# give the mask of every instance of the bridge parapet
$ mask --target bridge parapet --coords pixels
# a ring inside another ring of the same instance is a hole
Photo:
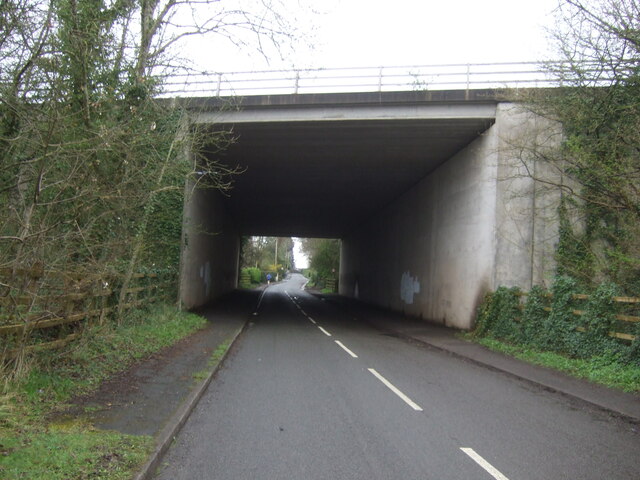
[[[213,96],[218,97],[285,94],[413,91],[458,90],[467,92],[482,89],[524,88],[551,86],[557,85],[556,74],[552,75],[540,62],[509,62],[505,63],[452,64],[312,69],[224,72],[197,72],[169,77],[165,84],[165,97],[184,97]]]

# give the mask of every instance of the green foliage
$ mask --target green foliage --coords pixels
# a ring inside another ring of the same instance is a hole
[[[251,283],[255,284],[259,284],[263,282],[264,275],[260,269],[254,267],[252,268],[245,269],[248,271],[250,277]]]
[[[71,396],[92,390],[102,380],[117,371],[121,370],[134,361],[173,343],[205,325],[206,321],[203,317],[187,313],[179,312],[174,308],[166,305],[159,305],[148,309],[131,311],[120,326],[109,324],[90,328],[81,343],[70,348],[68,352],[62,354],[46,352],[39,353],[33,358],[34,363],[28,375],[12,387],[26,400],[36,406],[54,406],[58,403],[68,400]]]
[[[535,358],[537,363],[546,358],[544,365],[553,366],[560,364],[562,370],[573,372],[590,379],[625,388],[639,389],[640,381],[640,325],[636,325],[636,338],[631,344],[612,338],[609,333],[616,329],[616,317],[618,308],[613,298],[619,294],[619,288],[612,283],[604,282],[584,301],[577,293],[577,282],[570,277],[560,276],[555,279],[551,293],[539,286],[532,288],[522,309],[518,307],[519,301],[518,290],[501,287],[497,291],[488,293],[478,309],[476,328],[470,336],[485,344],[500,341],[500,348],[505,351],[510,349],[520,353],[525,352]],[[626,379],[614,380],[615,372],[622,372]],[[587,302],[581,308],[579,302]],[[575,314],[582,309],[582,315]]]
[[[314,283],[318,284],[320,279],[337,278],[339,270],[340,260],[340,240],[336,239],[304,239],[302,245],[303,249],[310,261],[310,267],[319,276]]]
[[[563,202],[560,206],[560,236],[557,254],[558,274],[573,276],[583,288],[595,289],[604,280],[616,283],[626,294],[640,296],[640,135],[640,70],[638,66],[640,47],[637,19],[638,5],[636,0],[603,0],[598,2],[561,1],[556,12],[559,27],[555,35],[557,50],[564,64],[550,63],[549,70],[562,86],[558,88],[539,90],[531,95],[530,107],[533,111],[563,126],[563,140],[556,149],[532,149],[531,155],[537,162],[550,164],[550,169],[560,173],[555,181],[562,190]]]
[[[604,385],[609,387],[616,388],[629,392],[640,392],[640,364],[633,365],[622,362],[611,356],[599,356],[587,358],[571,358],[558,353],[543,351],[534,347],[516,345],[490,338],[474,338],[474,340],[490,349],[510,355],[527,362],[566,372],[571,375]]]
[[[148,227],[145,236],[145,247],[142,261],[143,265],[162,268],[170,267],[176,269],[179,264],[180,258],[182,227],[182,218],[184,202],[183,188],[178,188],[186,175],[176,179],[172,182],[176,187],[159,193],[152,200]]]
[[[494,293],[493,301],[495,305],[495,316],[489,330],[490,334],[500,338],[514,338],[518,336],[519,324],[513,320],[519,316],[519,300],[518,293],[521,291],[516,287],[509,288],[501,287]]]
[[[554,281],[551,292],[552,296],[551,307],[552,311],[545,318],[542,323],[542,334],[540,337],[540,346],[548,350],[559,352],[571,352],[575,343],[575,338],[576,334],[575,330],[576,324],[573,312],[575,309],[575,304],[573,296],[576,292],[576,281],[570,277],[564,276],[558,276]]]
[[[541,345],[544,341],[545,333],[545,320],[548,315],[547,311],[544,309],[548,307],[548,292],[540,286],[536,285],[530,291],[522,312],[521,321],[520,333],[516,340],[519,343],[525,345]]]
[[[581,323],[586,332],[577,335],[578,341],[575,350],[575,355],[584,358],[594,356],[602,356],[618,350],[616,341],[609,336],[609,332],[614,330],[616,310],[616,306],[613,301],[613,297],[619,294],[617,286],[608,282],[600,285],[594,293],[589,298],[585,312],[580,318]]]
[[[254,267],[264,272],[269,271],[275,276],[276,272],[283,274],[294,267],[293,262],[293,239],[289,237],[261,237],[243,237],[241,244],[241,267],[246,268]],[[276,258],[276,244],[277,246],[277,265],[275,264]]]
[[[594,264],[595,260],[590,249],[590,239],[588,233],[584,233],[580,235],[576,233],[574,228],[570,221],[567,205],[571,200],[563,196],[558,209],[559,222],[558,233],[558,244],[556,249],[557,273],[560,277],[566,275],[578,279],[579,283],[586,288],[591,286],[594,272]]]
[[[102,380],[124,369],[136,360],[172,344],[205,325],[207,320],[197,315],[179,312],[168,306],[157,306],[150,309],[130,312],[121,326],[110,324],[92,327],[82,341],[64,352],[42,352],[32,358],[32,364],[27,375],[4,384],[0,400],[5,403],[0,410],[0,437],[2,441],[0,448],[0,477],[10,479],[35,478],[69,479],[130,479],[154,445],[151,437],[135,437],[112,432],[97,431],[79,421],[64,423],[48,423],[48,419],[73,396],[96,390]]]
[[[320,276],[319,278],[318,272],[311,268],[308,268],[303,271],[303,275],[308,279],[307,286],[311,288],[311,287],[315,287],[320,281]]]
[[[125,480],[130,479],[135,471],[142,464],[153,447],[153,439],[149,437],[140,437],[112,432],[103,432],[75,429],[70,431],[29,432],[7,439],[9,444],[2,447],[9,450],[0,465],[0,473],[4,479],[9,480],[30,478],[34,479],[45,478],[53,480],[80,479]]]
[[[313,268],[309,268],[303,272],[304,276],[308,278],[307,286],[310,288],[318,288],[323,294],[336,293],[338,290],[338,283],[337,272],[332,272],[325,276],[321,276],[319,272]]]
[[[148,54],[160,45],[168,17],[157,17],[154,30],[145,32],[147,43],[141,42],[139,29],[130,18],[172,14],[176,8],[141,10],[140,2],[93,0],[20,1],[3,3],[0,54],[0,204],[0,295],[30,298],[20,313],[20,321],[48,308],[43,298],[77,292],[78,282],[58,282],[59,277],[87,278],[95,290],[99,278],[120,290],[119,307],[123,304],[133,271],[177,273],[180,255],[184,185],[195,167],[185,150],[200,141],[198,129],[186,129],[186,114],[180,107],[153,99],[162,87],[159,77],[148,75],[162,58]],[[212,165],[202,158],[198,169],[211,172],[201,184],[223,186],[224,168],[213,173]],[[17,323],[16,310],[1,305],[0,318],[9,323]],[[44,273],[34,281],[26,281],[21,272],[36,268]],[[122,309],[115,307],[113,319],[119,323]],[[211,146],[219,139],[208,135]]]
[[[265,275],[259,268],[252,267],[241,269],[240,276],[240,288],[250,288],[254,285],[257,285],[263,282],[265,278]]]
[[[241,269],[238,282],[239,284],[239,288],[251,288],[251,279],[249,273],[246,269]]]
[[[514,288],[500,287],[496,291],[487,294],[483,302],[479,307],[475,333],[478,336],[489,335],[498,338],[512,338],[518,336],[518,325],[513,321],[518,315],[518,297],[519,289],[515,287]]]
[[[488,333],[494,320],[497,316],[496,304],[493,300],[494,292],[487,292],[477,309],[476,316],[475,328],[473,331],[472,336],[481,337]]]
[[[548,71],[558,79],[561,87],[531,91],[529,105],[532,111],[562,126],[562,140],[554,147],[536,145],[528,149],[528,157],[557,173],[557,179],[543,179],[556,184],[562,193],[559,209],[559,238],[556,254],[557,274],[548,303],[541,290],[532,291],[524,308],[519,344],[584,359],[598,358],[613,362],[638,362],[638,339],[630,345],[612,338],[608,333],[616,329],[616,305],[611,299],[616,295],[640,296],[640,174],[640,71],[637,60],[640,50],[637,22],[628,22],[637,17],[637,0],[603,0],[599,2],[561,2],[556,10],[558,28],[554,35],[562,63],[550,62]],[[574,296],[578,291],[592,293],[585,305]]]
[[[624,359],[627,362],[640,368],[640,323],[636,325],[634,334],[635,338],[629,348]]]

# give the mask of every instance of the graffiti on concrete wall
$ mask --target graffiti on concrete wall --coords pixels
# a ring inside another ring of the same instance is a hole
[[[417,279],[417,277],[412,277],[409,271],[404,272],[401,278],[400,292],[402,301],[406,304],[413,304],[415,294],[420,293],[420,283]]]

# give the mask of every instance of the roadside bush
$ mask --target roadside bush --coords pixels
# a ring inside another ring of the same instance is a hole
[[[574,354],[579,357],[585,358],[598,355],[604,355],[619,350],[618,346],[618,342],[608,335],[614,329],[616,309],[613,299],[619,292],[616,286],[608,282],[600,285],[594,293],[589,298],[585,313],[581,317],[582,326],[586,331],[576,336],[578,341],[575,347]]]
[[[548,303],[549,293],[542,286],[534,286],[530,291],[523,309],[519,334],[517,338],[518,343],[525,345],[536,346],[540,346],[544,336],[544,323],[548,313],[545,309]]]
[[[263,275],[260,269],[255,267],[251,267],[246,269],[245,269],[248,273],[250,277],[250,280],[252,284],[258,284],[262,283]]]
[[[523,308],[519,308],[519,289],[502,287],[487,294],[478,309],[476,327],[471,336],[504,340],[514,345],[529,347],[541,351],[549,351],[576,358],[601,358],[603,362],[620,362],[640,364],[640,324],[635,327],[636,338],[631,344],[620,341],[610,336],[610,332],[616,329],[617,305],[614,301],[614,297],[619,294],[619,288],[614,284],[607,282],[600,285],[588,298],[581,308],[579,303],[585,301],[577,295],[577,283],[573,278],[566,276],[559,276],[555,280],[550,293],[540,286],[534,286],[527,296],[527,300]],[[583,310],[582,316],[575,313],[579,310]]]
[[[495,292],[487,294],[483,303],[480,307],[475,334],[478,336],[489,336],[494,338],[509,339],[516,339],[519,335],[519,327],[514,320],[518,317],[518,297],[519,289],[516,287],[511,288],[503,287],[499,287]]]
[[[308,286],[311,287],[319,286],[320,280],[319,274],[316,270],[312,268],[307,268],[309,269],[304,270],[303,275],[307,278],[309,279]]]
[[[494,302],[493,303],[494,292],[487,292],[484,297],[481,303],[477,308],[475,328],[472,333],[472,336],[477,337],[484,337],[490,329],[493,320],[496,316]]]
[[[637,324],[635,328],[635,340],[631,344],[626,353],[624,360],[626,362],[640,367],[640,324]]]
[[[577,283],[573,278],[566,276],[560,276],[556,278],[552,288],[551,311],[542,323],[542,329],[539,343],[542,348],[553,351],[566,353],[573,352],[573,347],[578,340],[574,337],[578,334],[575,329],[576,325],[574,313],[575,307],[575,302],[573,296],[576,293]]]

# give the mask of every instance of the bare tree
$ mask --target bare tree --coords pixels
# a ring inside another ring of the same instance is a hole
[[[0,2],[0,206],[0,322],[32,322],[35,314],[45,317],[59,314],[55,306],[46,302],[53,296],[96,287],[96,279],[105,278],[125,292],[135,270],[142,267],[176,273],[179,252],[181,203],[186,178],[196,178],[198,187],[229,189],[234,172],[207,158],[185,153],[199,151],[205,132],[186,127],[186,112],[179,106],[153,100],[162,87],[163,75],[180,65],[172,49],[189,36],[218,34],[246,41],[243,31],[258,36],[257,49],[265,51],[267,41],[277,44],[292,36],[277,2],[257,2],[259,9],[228,8],[226,2],[193,0],[17,0]],[[225,134],[206,139],[221,149],[230,141]],[[178,246],[166,254],[168,242]],[[38,272],[33,278],[23,272]],[[73,280],[61,282],[60,275]]]
[[[558,185],[563,193],[560,227],[560,242],[557,254],[560,272],[576,275],[586,284],[609,278],[621,284],[631,293],[640,293],[640,156],[640,7],[638,0],[606,0],[600,1],[562,0],[557,10],[557,25],[552,32],[561,61],[549,62],[549,71],[560,81],[560,88],[530,92],[525,99],[533,112],[562,126],[562,138],[556,149],[524,148],[522,156],[547,165],[546,171],[556,171],[556,176],[536,180]]]

